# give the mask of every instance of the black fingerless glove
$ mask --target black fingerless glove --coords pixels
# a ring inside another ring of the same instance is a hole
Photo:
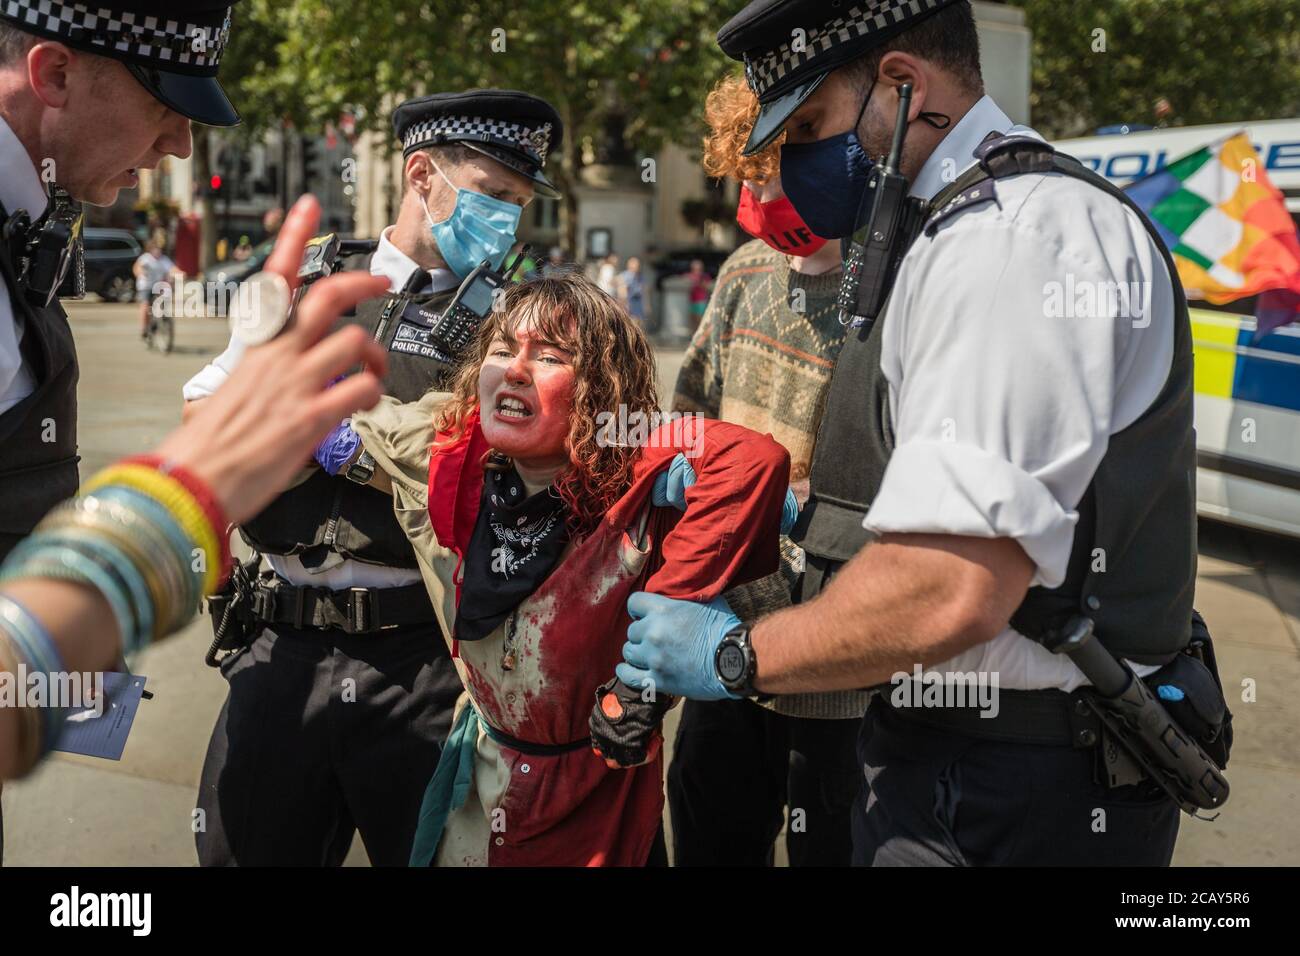
[[[650,701],[644,700],[641,693],[615,678],[598,688],[589,724],[593,749],[609,766],[624,769],[642,765],[654,759],[663,743],[660,729],[664,716],[674,703],[674,698],[659,693]]]

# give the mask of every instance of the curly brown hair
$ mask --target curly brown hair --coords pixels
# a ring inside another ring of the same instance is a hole
[[[707,174],[715,178],[729,177],[739,181],[748,180],[764,184],[780,173],[780,147],[786,138],[784,132],[769,146],[753,156],[742,156],[742,151],[751,132],[759,110],[758,100],[739,73],[722,78],[706,98],[705,119],[710,131],[703,141],[703,165]]]
[[[659,410],[654,352],[640,327],[617,302],[580,273],[564,273],[511,285],[479,330],[477,338],[452,379],[452,396],[436,416],[435,427],[453,441],[463,435],[466,421],[478,407],[478,377],[492,341],[497,337],[512,338],[520,323],[531,318],[536,335],[554,342],[574,355],[574,392],[566,444],[571,465],[556,481],[557,491],[568,506],[570,527],[576,536],[588,533],[597,526],[601,518],[630,487],[638,447],[599,442],[597,417],[602,411],[617,414],[620,406],[648,416]],[[509,460],[493,451],[489,459]]]

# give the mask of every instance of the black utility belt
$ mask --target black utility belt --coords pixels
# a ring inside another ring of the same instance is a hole
[[[431,601],[423,583],[391,588],[353,588],[342,590],[296,586],[283,583],[271,586],[260,584],[252,591],[252,616],[261,624],[285,624],[300,629],[341,630],[349,634],[372,633],[397,626],[417,624],[434,624],[436,620]]]
[[[977,706],[955,707],[895,706],[891,699],[892,685],[881,688],[877,700],[890,714],[903,720],[933,729],[991,741],[1084,749],[1095,747],[1101,739],[1102,724],[1084,697],[1095,692],[1088,688],[1081,688],[1071,693],[1055,690],[998,690],[996,716],[989,717]]]

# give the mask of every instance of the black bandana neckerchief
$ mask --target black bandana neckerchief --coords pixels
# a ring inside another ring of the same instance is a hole
[[[478,518],[464,557],[462,585],[455,630],[458,641],[478,641],[490,635],[517,607],[543,583],[558,562],[569,540],[566,505],[548,488],[529,497],[515,469],[487,472]]]

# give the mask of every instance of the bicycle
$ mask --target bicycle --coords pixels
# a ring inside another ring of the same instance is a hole
[[[168,354],[173,350],[175,329],[174,320],[171,314],[170,296],[166,296],[161,310],[156,299],[150,311],[150,316],[145,336],[146,348]]]

